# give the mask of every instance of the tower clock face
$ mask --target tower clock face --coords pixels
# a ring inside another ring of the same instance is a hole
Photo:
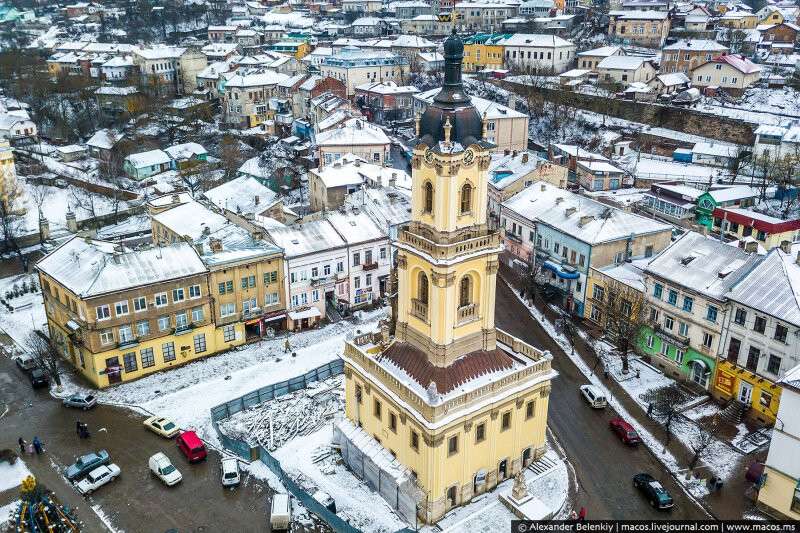
[[[428,149],[425,154],[425,158],[426,162],[430,163],[433,161],[434,155],[433,151],[430,149]]]
[[[465,152],[464,157],[463,159],[465,164],[468,165],[472,164],[474,160],[474,154],[472,150],[468,148]]]

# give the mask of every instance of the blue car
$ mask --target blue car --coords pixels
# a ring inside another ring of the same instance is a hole
[[[65,476],[69,481],[73,481],[87,474],[99,466],[109,464],[110,460],[110,456],[106,450],[100,450],[100,451],[87,454],[79,457],[75,463],[71,465],[66,469]]]

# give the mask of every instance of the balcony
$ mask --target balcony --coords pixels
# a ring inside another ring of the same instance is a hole
[[[428,304],[418,299],[411,299],[411,314],[424,322],[428,322]]]
[[[263,310],[259,307],[255,307],[249,310],[242,311],[241,316],[241,320],[248,320],[262,316]]]
[[[194,329],[195,325],[192,323],[191,323],[183,325],[177,326],[174,328],[174,334],[177,335],[185,334],[190,332]]]
[[[325,284],[334,281],[336,276],[332,275],[325,276],[317,276],[311,278],[311,285],[314,286],[324,285]]]
[[[378,267],[378,263],[373,261],[374,262],[364,263],[361,268],[365,271],[367,271],[376,270]]]
[[[127,339],[121,339],[117,344],[117,348],[122,349],[140,344],[138,338],[134,337],[131,338]]]
[[[457,309],[457,324],[460,325],[479,319],[478,312],[478,308],[477,304],[467,304],[469,305],[462,306]]]
[[[659,334],[663,338],[667,340],[672,344],[681,347],[685,348],[689,346],[690,342],[689,336],[688,337],[674,333],[670,330],[665,328],[659,323],[652,323],[652,326],[655,332]]]

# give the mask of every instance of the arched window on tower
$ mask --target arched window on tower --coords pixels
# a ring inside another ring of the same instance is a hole
[[[472,203],[472,193],[473,187],[468,183],[463,185],[461,191],[460,208],[460,212],[462,215],[470,212]]]
[[[470,276],[467,275],[462,278],[459,285],[459,307],[464,307],[470,305],[472,302],[472,282]]]
[[[433,194],[434,196],[433,186],[430,182],[426,182],[423,187],[424,193],[424,200],[423,211],[426,213],[433,213]]]
[[[423,303],[428,305],[429,291],[428,278],[424,272],[419,272],[418,289],[418,300]]]

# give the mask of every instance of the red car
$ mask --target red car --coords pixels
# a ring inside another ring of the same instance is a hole
[[[179,449],[186,457],[191,462],[196,462],[204,460],[207,456],[206,448],[204,444],[194,431],[184,431],[177,437],[176,442]]]
[[[635,445],[641,443],[641,439],[631,424],[630,424],[620,417],[616,417],[609,421],[609,427],[620,439],[624,443],[630,445]]]

